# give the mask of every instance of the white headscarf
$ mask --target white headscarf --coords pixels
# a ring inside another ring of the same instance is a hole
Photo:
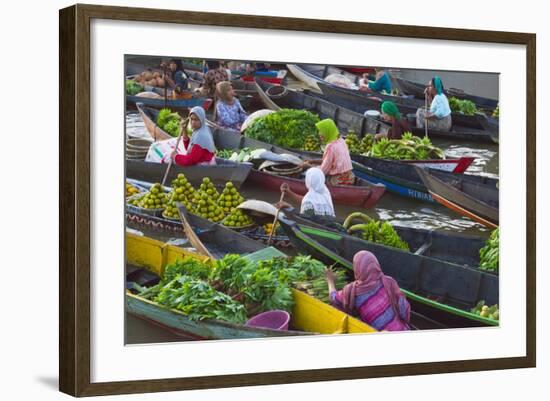
[[[199,119],[201,123],[201,127],[193,132],[189,145],[188,149],[191,150],[192,146],[196,144],[212,153],[216,153],[216,148],[214,142],[212,134],[209,128],[206,123],[206,114],[203,108],[199,106],[197,106],[191,109],[190,114],[195,114]]]
[[[322,215],[335,216],[335,214],[331,196],[329,191],[325,183],[325,176],[321,169],[316,167],[312,167],[307,170],[305,180],[305,184],[308,190],[302,201],[300,213],[303,213],[308,210],[309,210],[312,205],[315,215]]]

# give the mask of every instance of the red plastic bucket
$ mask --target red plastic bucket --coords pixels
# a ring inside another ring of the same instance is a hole
[[[290,315],[288,312],[281,310],[273,310],[264,312],[253,317],[246,322],[246,326],[249,326],[263,328],[279,330],[288,330],[288,327],[290,319]]]

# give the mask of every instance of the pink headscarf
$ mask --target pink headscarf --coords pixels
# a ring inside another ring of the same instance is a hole
[[[399,316],[398,302],[399,298],[402,294],[396,281],[392,278],[383,274],[378,261],[374,254],[368,251],[363,250],[355,254],[353,261],[353,265],[355,281],[346,285],[342,291],[342,305],[344,310],[348,313],[352,313],[355,307],[355,301],[356,297],[374,290],[381,282],[389,296],[395,314]]]

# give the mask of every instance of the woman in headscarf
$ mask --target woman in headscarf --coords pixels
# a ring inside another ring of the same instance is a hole
[[[434,76],[425,90],[427,101],[430,105],[429,111],[422,108],[418,109],[416,115],[416,126],[419,128],[424,128],[426,123],[428,124],[428,128],[440,131],[450,131],[452,124],[451,115],[451,111],[448,100],[445,94],[442,82],[439,76]]]
[[[321,163],[320,168],[327,178],[327,182],[332,185],[353,185],[355,181],[355,177],[352,171],[352,164],[349,150],[343,138],[341,138],[337,127],[332,119],[324,119],[316,124],[321,141],[326,144]],[[302,165],[309,166],[315,164],[319,164],[319,160],[308,160]]]
[[[229,81],[218,82],[216,86],[216,91],[218,100],[216,105],[217,123],[222,127],[240,131],[241,126],[248,116],[241,105],[239,100],[235,97],[235,93],[231,84]]]
[[[305,180],[305,184],[308,191],[303,197],[289,189],[289,184],[283,183],[280,188],[282,192],[301,204],[300,210],[300,214],[311,216],[322,216],[335,217],[335,214],[331,195],[325,183],[325,177],[321,169],[313,167],[307,170]],[[279,208],[287,208],[292,206],[285,202],[279,202],[276,206]]]
[[[191,139],[187,134],[187,130],[183,126],[182,138],[186,154],[178,154],[177,150],[174,150],[171,155],[173,161],[177,164],[182,166],[201,165],[215,165],[215,154],[216,150],[212,134],[206,123],[206,117],[204,109],[199,106],[192,108],[189,115],[189,119],[192,131]]]
[[[378,261],[374,254],[368,251],[360,251],[353,257],[353,265],[355,281],[346,285],[342,290],[337,291],[335,287],[335,276],[331,270],[327,270],[326,275],[329,291],[331,303],[350,315],[357,315],[366,323],[378,330],[395,331],[409,330],[410,310],[410,305],[394,279],[383,274]]]
[[[401,139],[403,133],[409,131],[409,127],[407,122],[401,115],[397,106],[394,102],[390,101],[386,101],[381,104],[382,119],[390,123],[391,123],[391,129],[386,133],[380,133],[375,136],[376,140],[382,137],[386,137],[389,139]]]

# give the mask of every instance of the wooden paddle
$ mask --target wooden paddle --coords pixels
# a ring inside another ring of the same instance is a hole
[[[279,214],[281,207],[280,203],[283,202],[285,194],[285,192],[282,192],[281,195],[279,202],[279,206],[277,209],[277,211],[274,218],[271,231],[267,242],[267,246],[270,246],[272,238],[276,228],[276,222],[277,224]]]
[[[187,217],[187,211],[185,207],[180,203],[176,201],[176,207],[178,208],[179,216],[183,226],[184,232],[192,246],[200,253],[204,255],[209,257],[210,259],[214,260],[213,256],[202,242],[194,231],[192,227],[189,223]]]
[[[428,110],[428,95],[426,91],[425,93],[425,137],[428,137],[428,120],[427,116]]]
[[[180,132],[177,139],[175,150],[177,151],[179,144],[181,140],[182,134],[185,129],[189,119],[189,117],[187,117],[180,126]],[[165,174],[162,181],[161,185],[164,186],[173,162],[173,158],[170,158]]]

